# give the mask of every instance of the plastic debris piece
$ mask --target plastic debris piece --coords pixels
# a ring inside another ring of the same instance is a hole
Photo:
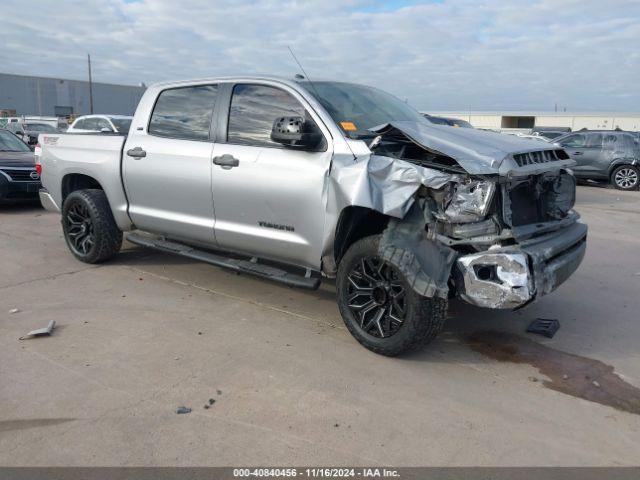
[[[529,325],[526,331],[530,333],[540,334],[548,338],[553,338],[553,337],[560,327],[559,321],[556,319],[548,319],[538,318]]]
[[[19,340],[23,340],[32,338],[40,336],[49,336],[52,332],[55,327],[55,320],[51,320],[47,327],[30,331],[27,335],[20,337]]]
[[[18,308],[14,308],[10,310],[9,313],[12,314],[18,313],[20,310]]]
[[[192,409],[188,407],[182,406],[181,406],[176,409],[176,414],[187,414],[191,413]]]
[[[213,405],[214,404],[216,400],[212,398],[211,397],[208,401],[209,405]]]

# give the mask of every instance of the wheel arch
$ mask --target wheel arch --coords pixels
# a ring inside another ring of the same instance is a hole
[[[333,249],[333,253],[336,265],[339,265],[340,261],[350,246],[357,241],[368,236],[379,234],[383,232],[388,224],[390,217],[370,208],[355,206],[348,206],[341,211],[337,224]]]
[[[78,173],[69,173],[62,178],[61,185],[61,189],[62,203],[69,194],[77,190],[90,189],[95,189],[104,190],[100,182],[91,176]]]

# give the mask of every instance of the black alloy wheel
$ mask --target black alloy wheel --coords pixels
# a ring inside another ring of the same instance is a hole
[[[385,338],[390,337],[397,333],[404,321],[406,314],[405,290],[398,273],[394,267],[376,256],[366,256],[354,265],[348,274],[348,284],[347,289],[348,301],[347,305],[357,320],[361,329],[366,333],[378,338]]]
[[[80,261],[92,264],[101,263],[113,257],[120,250],[123,236],[116,223],[107,198],[103,190],[96,189],[85,189],[72,192],[64,199],[62,209],[62,227],[65,240],[72,254]]]
[[[70,247],[75,254],[81,256],[87,256],[91,250],[95,243],[94,236],[94,228],[92,219],[87,206],[79,201],[71,205],[66,214],[65,219],[67,230],[67,234]]]

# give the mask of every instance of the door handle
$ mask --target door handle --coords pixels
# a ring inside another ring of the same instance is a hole
[[[213,163],[227,169],[239,166],[239,159],[236,158],[229,154],[224,154],[224,155],[213,157]]]
[[[128,156],[135,158],[142,158],[146,157],[146,151],[145,151],[140,147],[136,147],[132,149],[130,149],[126,152]]]
[[[573,155],[583,155],[583,152],[573,152]]]

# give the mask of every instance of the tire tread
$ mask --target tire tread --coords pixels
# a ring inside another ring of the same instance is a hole
[[[85,203],[90,212],[93,222],[95,248],[86,256],[80,256],[71,251],[78,259],[86,263],[94,264],[103,263],[117,254],[121,248],[123,237],[122,231],[117,227],[107,198],[103,190],[97,189],[85,189],[72,192],[65,200],[64,204],[68,205],[72,202],[77,199]],[[66,210],[63,205],[63,215]]]
[[[340,290],[345,281],[346,275],[345,269],[352,257],[365,252],[371,254],[377,252],[380,236],[374,236],[366,237],[356,242],[348,249],[341,262],[338,269],[338,279],[336,283],[338,304],[346,327],[355,338],[365,347],[375,353],[387,356],[395,356],[420,349],[433,340],[441,331],[447,316],[448,303],[446,299],[435,297],[425,297],[418,294],[414,291],[407,292],[413,305],[413,318],[407,318],[402,328],[407,328],[411,330],[410,335],[406,335],[401,342],[394,341],[392,345],[382,346],[370,341],[346,316],[349,312]],[[399,249],[394,255],[398,254],[398,258],[406,258],[404,250]],[[411,288],[406,279],[404,279],[406,286]]]

